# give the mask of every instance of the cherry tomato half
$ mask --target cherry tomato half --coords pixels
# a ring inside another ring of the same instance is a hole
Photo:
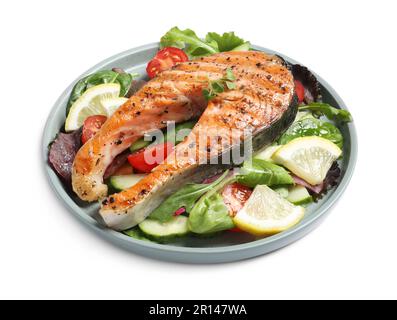
[[[154,78],[159,72],[169,69],[177,63],[181,62],[188,61],[188,57],[184,51],[178,48],[170,47],[166,47],[158,52],[154,58],[149,62],[146,69],[147,73],[150,78]]]
[[[94,136],[100,129],[107,119],[107,117],[102,115],[96,115],[94,116],[90,116],[84,121],[82,133],[82,137],[81,139],[83,144],[84,144]]]
[[[296,80],[295,81],[295,91],[297,95],[300,104],[301,103],[304,101],[305,95],[305,89],[303,85],[300,81]]]
[[[128,156],[128,161],[132,167],[140,172],[145,173],[149,173],[159,164],[165,160],[168,155],[172,152],[174,147],[172,143],[167,142],[150,147],[136,152]]]

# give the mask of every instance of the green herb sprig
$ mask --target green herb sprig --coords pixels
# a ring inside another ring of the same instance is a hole
[[[232,69],[228,68],[225,75],[221,79],[217,80],[209,81],[208,86],[207,88],[203,89],[203,94],[207,101],[211,100],[217,96],[219,94],[223,92],[227,89],[232,90],[236,88],[235,79]]]

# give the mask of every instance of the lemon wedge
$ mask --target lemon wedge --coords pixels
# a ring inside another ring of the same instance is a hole
[[[101,100],[101,102],[100,102],[105,110],[107,110],[108,116],[112,115],[117,109],[127,101],[128,101],[128,99],[123,97],[116,97],[114,98],[110,98]]]
[[[122,104],[125,100],[112,100],[114,99],[118,99],[120,94],[120,85],[117,83],[105,83],[107,84],[102,84],[92,87],[85,91],[81,97],[73,103],[70,110],[65,123],[65,131],[71,131],[79,129],[83,124],[84,120],[88,117],[94,115],[102,115],[109,116],[115,110],[114,103],[116,101],[120,102]]]
[[[254,190],[252,194],[241,210],[237,214],[234,218],[234,223],[241,229],[249,233],[259,236],[272,235],[286,230],[298,223],[303,218],[305,211],[304,207],[294,205],[287,201],[278,193],[274,191],[267,186],[263,185],[258,185]]]
[[[273,146],[270,146],[258,152],[253,158],[265,160],[270,162],[274,162],[272,159],[273,154],[283,146],[277,145]]]
[[[299,177],[311,184],[316,185],[322,182],[334,161],[339,158],[342,153],[342,151],[337,145],[330,141],[320,137],[312,136],[310,137],[306,137],[296,138],[280,148],[273,154],[272,159],[278,164],[282,165]]]

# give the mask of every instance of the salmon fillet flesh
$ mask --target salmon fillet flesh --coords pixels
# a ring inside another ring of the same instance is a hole
[[[247,51],[243,52],[226,52],[178,64],[171,70],[165,71],[149,82],[114,113],[97,134],[82,147],[77,154],[73,165],[72,184],[75,192],[82,200],[93,201],[106,197],[102,202],[100,214],[107,225],[115,230],[124,230],[130,228],[143,221],[158,205],[187,182],[198,182],[207,176],[229,167],[236,162],[231,154],[249,140],[254,150],[270,144],[289,127],[295,117],[297,110],[297,101],[294,91],[294,82],[292,74],[281,58],[261,52]],[[103,182],[103,175],[107,167],[115,157],[126,149],[146,132],[165,127],[168,121],[182,122],[200,116],[198,122],[184,141],[177,145],[169,157],[138,183],[129,189],[107,197],[107,187]],[[202,90],[208,87],[208,81],[223,78],[229,68],[234,72],[236,88],[219,94],[208,102],[203,98]]]

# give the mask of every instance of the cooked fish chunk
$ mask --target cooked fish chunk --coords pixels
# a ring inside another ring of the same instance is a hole
[[[236,88],[222,93],[208,103],[197,124],[183,142],[177,145],[173,153],[151,173],[130,189],[107,197],[102,203],[100,213],[107,225],[115,230],[122,230],[130,228],[144,220],[161,202],[187,182],[196,181],[236,163],[232,155],[234,150],[240,150],[247,140],[252,140],[253,148],[257,149],[271,143],[289,127],[295,117],[297,110],[297,101],[294,91],[293,76],[280,58],[261,52],[226,52],[177,65],[173,70],[163,72],[155,79],[156,83],[175,82],[182,94],[184,89],[181,80],[189,89],[193,85],[197,90],[192,90],[198,95],[194,100],[190,95],[190,106],[199,101],[198,111],[202,109],[201,92],[206,85],[202,83],[203,79],[217,79],[222,78],[228,68],[232,69],[235,77]],[[152,99],[156,99],[156,93],[153,93]],[[104,134],[105,130],[99,132],[100,136]]]

